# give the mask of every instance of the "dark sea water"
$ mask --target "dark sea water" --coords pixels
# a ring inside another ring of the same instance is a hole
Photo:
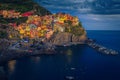
[[[107,55],[99,53],[93,49],[86,45],[80,45],[78,46],[74,46],[66,48],[64,47],[58,54],[50,55],[42,55],[30,57],[26,57],[20,58],[16,60],[10,61],[5,65],[4,69],[8,78],[8,80],[70,80],[66,78],[71,76],[75,79],[73,80],[120,80],[120,55],[115,56]],[[88,37],[96,40],[96,42],[109,48],[116,49],[114,50],[120,51],[120,31],[87,31],[88,35]],[[62,51],[63,50],[65,51]]]

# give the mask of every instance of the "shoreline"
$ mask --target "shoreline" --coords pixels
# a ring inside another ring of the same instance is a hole
[[[59,45],[55,45],[55,48],[52,46],[46,46],[49,48],[43,49],[38,50],[34,48],[34,49],[29,48],[25,50],[19,49],[11,49],[1,50],[0,57],[0,65],[1,65],[6,62],[11,60],[26,56],[30,56],[41,55],[48,55],[57,54],[57,50],[54,49],[57,49],[60,47],[69,47],[74,45],[75,46],[83,44],[84,44],[86,43],[78,42],[69,42],[71,43],[67,43],[63,45],[64,44]]]
[[[101,54],[112,55],[117,55],[120,53],[116,51],[105,47],[100,45],[95,42],[95,40],[91,39],[87,39],[87,41],[83,43],[84,42],[72,42],[60,45],[56,45],[55,48],[52,48],[52,46],[48,46],[50,47],[50,49],[48,48],[44,49],[46,48],[38,50],[34,48],[34,49],[27,48],[29,49],[25,50],[20,49],[22,50],[18,49],[8,49],[1,52],[3,53],[0,53],[0,66],[6,62],[12,60],[22,57],[28,56],[43,55],[48,55],[57,54],[57,50],[54,49],[58,49],[60,47],[67,47],[81,45],[83,44],[84,46],[85,44],[98,52],[103,53]]]
[[[22,57],[32,56],[37,55],[47,55],[56,54],[56,51],[48,50],[49,51],[45,50],[47,51],[43,50],[35,51],[34,52],[30,51],[26,51],[22,50],[24,51],[18,50],[6,50],[8,51],[3,51],[0,56],[0,66],[6,62],[12,60]]]

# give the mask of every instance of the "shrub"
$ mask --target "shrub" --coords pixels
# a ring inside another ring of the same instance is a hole
[[[8,35],[6,31],[0,31],[0,38],[7,38],[7,34]]]

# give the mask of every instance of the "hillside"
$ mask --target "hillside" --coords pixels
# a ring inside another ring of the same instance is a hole
[[[34,14],[41,15],[42,16],[47,15],[52,13],[43,7],[41,6],[40,6],[36,3],[31,0],[0,0],[0,10],[0,14],[3,13],[1,11],[4,10],[11,10],[11,14],[12,14],[13,10],[17,12],[20,12],[15,14],[17,18],[4,18],[4,16],[0,15],[0,34],[0,38],[5,38],[3,37],[7,38],[8,37],[7,34],[6,29],[10,27],[8,27],[9,25],[7,24],[11,23],[15,23],[19,24],[25,22],[27,19],[27,17],[21,17],[17,16],[21,13],[21,14],[29,11],[34,12]],[[13,15],[9,15],[11,16]]]
[[[74,16],[69,15],[71,14],[61,13],[51,14],[51,12],[31,0],[0,0],[0,39],[3,39],[14,40],[14,42],[17,42],[19,40],[23,40],[21,39],[27,38],[33,42],[33,40],[39,41],[48,42],[52,44],[59,45],[61,45],[65,43],[74,42],[78,42],[85,43],[83,42],[87,39],[86,32],[82,26],[82,25],[79,21],[78,17]],[[31,44],[30,42],[29,44]]]

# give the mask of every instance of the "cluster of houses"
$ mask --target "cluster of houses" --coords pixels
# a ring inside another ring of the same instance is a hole
[[[18,25],[15,23],[11,23],[15,25],[11,25],[15,28],[14,29],[18,31],[20,35],[20,38],[28,37],[31,38],[39,38],[44,37],[48,39],[52,36],[54,32],[65,32],[65,29],[68,27],[72,27],[70,26],[74,27],[78,25],[79,25],[79,19],[76,17],[69,15],[71,14],[60,13],[49,15],[41,16],[35,15],[33,11],[31,11],[23,13],[17,12],[14,10],[2,10],[0,11],[0,15],[1,15],[5,18],[13,18],[26,17],[28,18],[26,22],[24,23],[22,23]],[[12,38],[11,36],[13,35],[10,35],[11,39]]]
[[[20,12],[16,12],[15,10],[0,10],[0,15],[1,15],[5,18],[17,18],[21,17]]]
[[[0,10],[0,15],[1,15],[5,18],[14,18],[27,17],[34,14],[34,11],[29,11],[24,13],[18,12],[14,10]]]

